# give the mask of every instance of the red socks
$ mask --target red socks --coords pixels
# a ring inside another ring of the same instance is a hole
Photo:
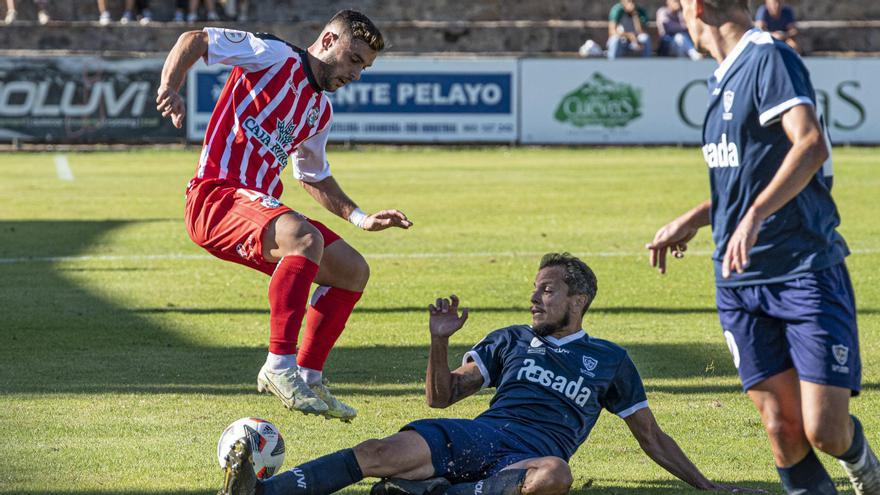
[[[318,271],[319,265],[302,256],[286,256],[281,259],[271,277],[269,285],[270,321],[270,329],[269,352],[276,354],[295,354],[299,331],[306,309],[306,305],[310,288]]]
[[[362,292],[355,292],[337,288],[321,286],[314,291],[308,310],[307,322],[302,345],[298,354],[297,362],[300,366],[320,371],[323,366],[332,348],[344,329],[347,321],[355,305],[361,297]]]

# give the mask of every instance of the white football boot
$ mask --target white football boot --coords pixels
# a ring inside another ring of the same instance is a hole
[[[303,413],[321,415],[326,413],[329,409],[327,404],[313,392],[301,377],[297,368],[289,368],[280,373],[270,370],[264,365],[259,372],[257,380],[257,390],[262,393],[270,393],[279,398],[287,409],[299,411]]]
[[[846,472],[852,484],[856,495],[880,495],[880,462],[865,440],[864,451],[859,461],[853,464],[850,464],[844,461],[839,461]]]
[[[357,410],[351,406],[339,400],[332,394],[327,386],[328,382],[325,378],[319,383],[308,386],[328,407],[327,411],[322,414],[327,418],[332,419],[338,419],[344,422],[349,422],[357,416]]]

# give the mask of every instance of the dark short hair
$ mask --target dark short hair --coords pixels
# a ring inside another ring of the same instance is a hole
[[[588,265],[578,258],[567,252],[561,253],[548,253],[543,256],[540,262],[539,270],[549,267],[561,266],[564,270],[563,280],[568,285],[568,295],[586,295],[588,299],[586,304],[581,314],[585,314],[597,294],[597,279],[594,273]]]
[[[385,48],[385,43],[382,34],[372,21],[363,13],[353,10],[346,9],[338,12],[333,16],[327,24],[327,26],[338,24],[342,26],[344,33],[353,39],[357,39],[363,41],[373,50],[377,52],[381,51]]]

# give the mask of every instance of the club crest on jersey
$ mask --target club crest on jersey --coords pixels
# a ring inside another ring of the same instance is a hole
[[[239,43],[245,40],[247,36],[247,33],[242,31],[229,29],[224,29],[223,32],[225,38],[232,43]]]
[[[281,205],[280,201],[274,197],[268,196],[263,196],[261,203],[264,207],[272,209],[277,208]]]
[[[832,354],[837,363],[831,365],[832,371],[840,373],[849,373],[850,369],[847,365],[849,350],[847,346],[838,344],[832,346]]]
[[[581,373],[587,376],[591,377],[595,377],[595,374],[592,372],[597,368],[598,362],[595,358],[588,356],[582,356],[582,361],[584,366],[581,370]]]
[[[319,114],[319,111],[317,107],[313,107],[308,113],[307,122],[310,127],[314,127],[317,122]]]
[[[723,93],[723,104],[724,112],[722,115],[722,119],[726,121],[732,120],[733,116],[731,112],[734,100],[735,95],[734,91],[728,90]]]

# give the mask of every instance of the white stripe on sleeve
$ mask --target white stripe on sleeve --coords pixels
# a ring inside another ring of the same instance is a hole
[[[470,357],[476,364],[482,375],[484,380],[481,389],[485,388],[489,385],[490,381],[490,377],[488,371],[479,355],[475,351],[471,350],[464,354],[462,361],[462,365],[466,365]]]

